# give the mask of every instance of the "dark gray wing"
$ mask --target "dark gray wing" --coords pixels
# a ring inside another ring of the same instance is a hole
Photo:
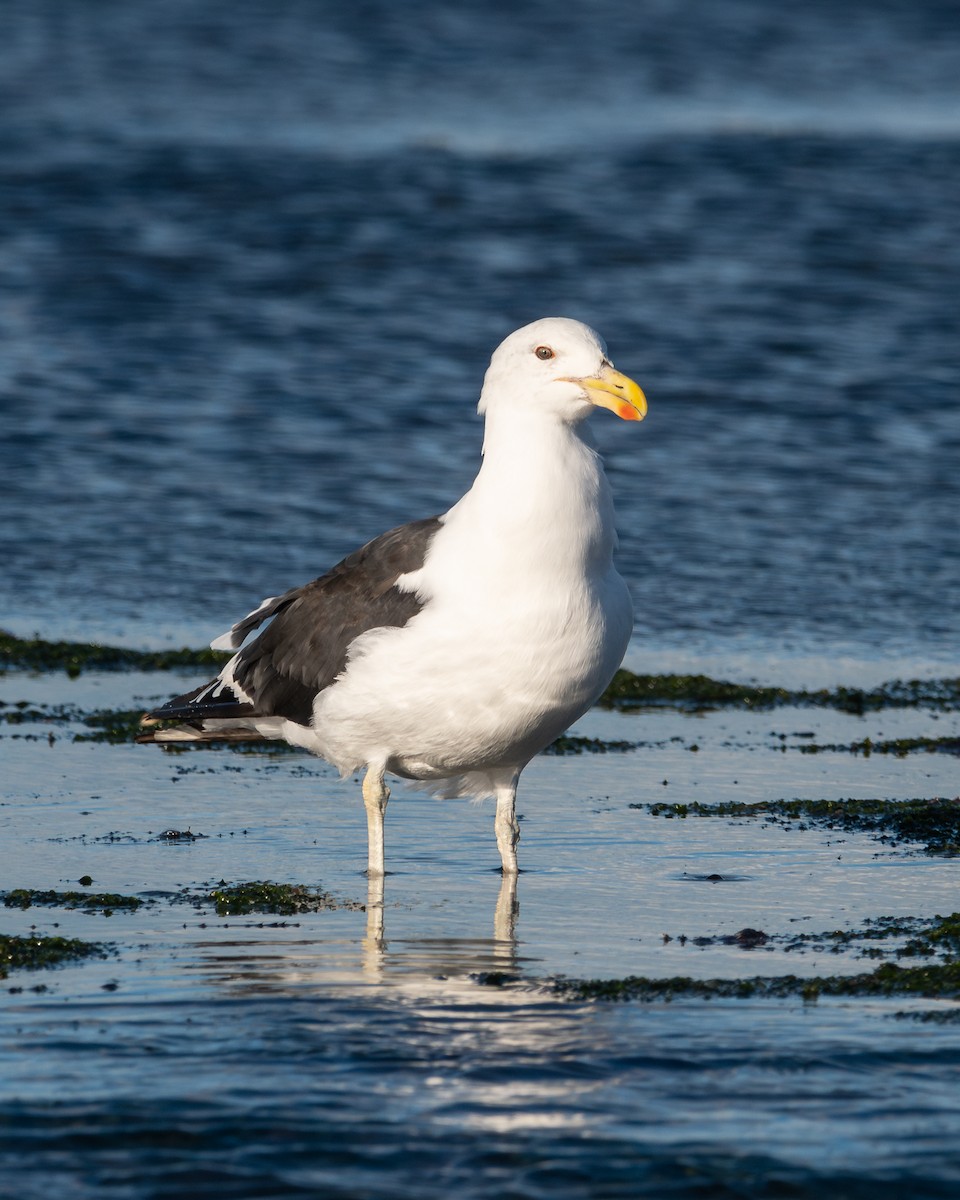
[[[146,716],[147,722],[164,719],[199,720],[278,715],[308,726],[316,695],[332,683],[345,667],[349,646],[358,635],[377,627],[403,627],[423,606],[416,594],[397,589],[398,577],[421,568],[430,544],[442,523],[436,516],[393,528],[345,558],[323,576],[270,601],[238,623],[231,630],[233,645],[239,645],[248,634],[270,619],[268,627],[240,652],[233,671],[236,682],[250,700],[243,699],[217,680],[174,699]]]

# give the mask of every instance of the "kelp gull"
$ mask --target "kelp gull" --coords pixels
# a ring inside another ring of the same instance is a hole
[[[383,820],[389,793],[383,777],[389,772],[443,796],[496,797],[495,829],[504,874],[517,872],[516,787],[522,768],[596,702],[622,660],[633,626],[629,591],[611,562],[616,540],[611,492],[584,421],[598,405],[627,420],[642,420],[647,405],[639,385],[613,369],[599,335],[574,319],[545,318],[515,331],[493,353],[479,401],[485,424],[482,466],[469,492],[444,514],[397,527],[371,541],[313,582],[269,599],[211,645],[237,651],[217,678],[143,716],[144,726],[178,720],[181,726],[151,731],[144,741],[202,740],[258,736],[283,739],[331,761],[343,775],[365,768],[362,790],[368,824],[368,874],[378,877],[384,871]],[[254,641],[245,639],[267,621]]]

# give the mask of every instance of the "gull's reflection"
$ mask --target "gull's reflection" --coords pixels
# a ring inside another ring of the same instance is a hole
[[[494,915],[492,939],[404,939],[401,952],[394,956],[396,961],[388,962],[388,945],[385,915],[385,881],[382,875],[369,877],[366,910],[366,929],[362,942],[363,974],[372,981],[383,980],[390,967],[401,967],[405,959],[414,967],[422,957],[430,959],[434,969],[459,975],[466,970],[490,972],[513,971],[517,966],[516,926],[519,914],[516,874],[504,874],[501,879]]]
[[[519,903],[517,897],[517,873],[503,874],[494,917],[494,939],[510,957],[512,965],[515,959],[516,941],[516,924],[519,914]]]
[[[366,932],[362,943],[363,953],[363,969],[366,976],[378,979],[382,972],[384,955],[386,947],[384,931],[384,876],[381,874],[368,877],[368,890],[366,908]]]
[[[405,893],[410,879],[394,881],[399,898],[391,912],[391,879],[380,876],[368,879],[364,924],[345,933],[346,925],[357,906],[344,906],[336,923],[324,934],[324,925],[333,914],[302,918],[292,925],[265,926],[259,921],[245,926],[234,923],[194,944],[200,958],[187,969],[201,969],[221,983],[247,992],[286,991],[326,984],[365,983],[399,985],[406,991],[433,993],[439,985],[449,990],[458,980],[466,984],[486,976],[517,977],[525,962],[519,954],[516,931],[518,919],[517,876],[502,876],[493,913],[475,924],[473,886],[481,887],[480,880],[472,880],[466,929],[462,912],[448,935],[437,936],[437,926],[418,904],[413,910]]]

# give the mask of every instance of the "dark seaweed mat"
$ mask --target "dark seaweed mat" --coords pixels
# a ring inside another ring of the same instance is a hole
[[[630,804],[631,808],[645,809],[655,816],[680,819],[690,817],[759,818],[788,827],[807,829],[806,821],[833,829],[868,832],[883,842],[894,844],[904,841],[921,842],[927,853],[948,856],[960,855],[960,798],[935,797],[928,799],[891,800],[878,799],[814,800],[797,799],[760,802],[730,802],[712,805],[695,802],[675,804],[660,802],[652,804]]]
[[[762,976],[734,979],[695,979],[683,976],[665,978],[629,977],[611,980],[556,980],[551,986],[556,993],[575,1000],[629,1000],[650,1001],[689,997],[709,999],[778,998],[798,997],[811,1002],[823,996],[915,996],[923,998],[960,999],[960,963],[955,962],[906,968],[886,961],[871,972],[847,976],[803,977],[792,975],[768,977]]]
[[[579,755],[585,753],[615,753],[626,752],[636,749],[640,743],[624,740],[606,740],[567,734],[562,735],[547,747],[544,753],[558,756],[571,755]]]
[[[82,724],[91,731],[74,733],[72,740],[78,742],[94,742],[114,744],[123,744],[135,741],[140,731],[140,720],[143,714],[142,709],[130,710],[101,710],[86,712],[71,704],[39,706],[22,701],[16,702],[7,702],[0,700],[0,724],[16,726],[41,724],[61,727],[71,724]]]
[[[916,737],[878,740],[867,738],[849,743],[831,744],[804,743],[791,748],[806,754],[837,752],[847,752],[867,758],[874,754],[892,755],[896,757],[905,757],[911,753],[922,751],[930,753],[942,753],[960,755],[960,737]]]
[[[865,920],[862,927],[827,931],[769,935],[760,930],[745,928],[732,935],[700,936],[690,937],[679,935],[676,940],[702,947],[713,945],[736,945],[747,951],[780,942],[786,952],[813,950],[819,953],[828,949],[837,954],[857,947],[861,956],[871,958],[933,958],[939,955],[947,961],[956,961],[960,956],[960,912],[945,917],[924,918],[897,916],[884,916]],[[894,939],[902,941],[901,945],[893,947],[879,945]],[[674,939],[668,935],[663,934],[665,943]]]
[[[553,980],[549,986],[558,994],[575,1000],[610,1000],[669,1001],[680,996],[707,999],[779,998],[798,997],[811,1002],[822,996],[915,996],[925,998],[960,999],[960,912],[928,919],[883,917],[865,924],[865,929],[801,935],[791,941],[819,944],[830,940],[847,944],[860,940],[879,940],[914,933],[895,953],[898,958],[938,958],[942,961],[907,967],[886,960],[872,971],[853,975],[812,977],[784,976],[756,976],[733,979],[696,979],[685,976],[658,978],[636,976],[607,980]],[[753,934],[752,943],[759,944],[760,931],[740,931]]]
[[[31,936],[25,937],[0,934],[0,978],[6,978],[10,970],[21,969],[37,969],[55,966],[61,963],[88,957],[106,957],[106,951],[103,944],[56,936]]]
[[[218,669],[230,659],[228,654],[206,649],[199,650],[186,648],[162,651],[141,651],[92,643],[52,642],[41,639],[21,639],[0,630],[0,670],[50,671],[63,670],[72,678],[87,670],[112,671],[138,670],[150,671],[197,667]]]
[[[193,898],[195,903],[212,902],[218,915],[246,915],[254,913],[271,913],[281,915],[295,915],[339,908],[344,906],[328,893],[299,884],[280,884],[267,881],[254,881],[232,884],[221,881],[218,885],[206,891],[203,895]]]
[[[960,678],[926,680],[890,681],[871,691],[844,687],[811,691],[749,685],[714,680],[702,675],[639,675],[620,669],[598,703],[602,707],[625,710],[647,706],[689,708],[735,707],[762,710],[786,706],[801,706],[832,708],[858,715],[887,708],[922,707],[949,710],[960,708]]]
[[[253,913],[272,913],[282,915],[294,915],[340,908],[363,909],[362,905],[349,901],[341,901],[319,889],[300,884],[265,881],[251,881],[235,883],[220,880],[217,884],[170,894],[168,898],[172,903],[188,903],[199,909],[212,904],[218,915],[245,915]],[[0,894],[6,908],[26,909],[35,905],[111,915],[115,909],[135,911],[143,905],[155,903],[155,898],[146,901],[138,896],[127,896],[119,894],[16,888]],[[160,837],[168,837],[172,831],[167,831]],[[177,832],[177,837],[192,836]]]
[[[33,906],[60,907],[68,909],[78,909],[88,912],[98,911],[110,916],[115,909],[134,911],[144,903],[140,897],[111,893],[89,893],[74,891],[62,891],[37,889],[15,888],[2,894],[4,907],[26,909]]]
[[[289,916],[332,911],[365,911],[365,905],[357,901],[339,898],[316,887],[295,883],[279,883],[267,880],[255,880],[232,883],[221,880],[196,887],[189,887],[165,896],[171,904],[187,904],[199,911],[212,906],[218,916],[244,916],[254,914],[270,914]]]

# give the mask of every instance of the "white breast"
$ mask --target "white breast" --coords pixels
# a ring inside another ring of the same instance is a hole
[[[518,769],[573,722],[596,700],[622,659],[632,627],[632,610],[626,586],[611,564],[615,538],[611,500],[597,455],[574,430],[557,424],[550,445],[538,429],[532,454],[529,439],[513,440],[487,456],[472,490],[448,513],[421,570],[401,581],[424,598],[425,608],[402,629],[374,629],[354,642],[344,676],[317,698],[314,722],[315,749],[346,772],[379,760],[396,772],[423,779],[444,778],[511,766]]]

